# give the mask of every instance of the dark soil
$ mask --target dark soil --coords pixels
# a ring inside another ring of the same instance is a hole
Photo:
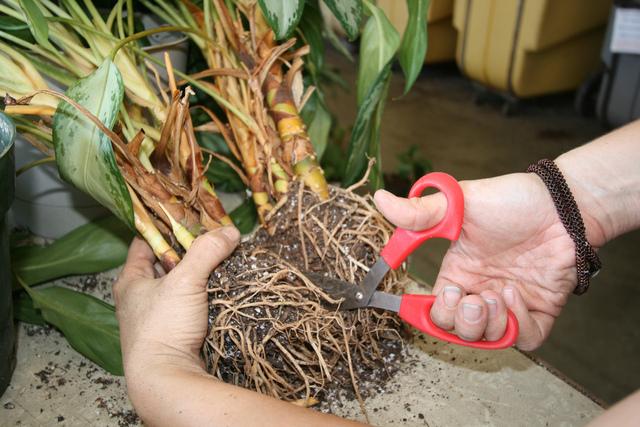
[[[209,284],[210,302],[210,333],[203,349],[209,371],[225,381],[280,398],[309,405],[338,394],[356,397],[365,397],[380,390],[397,368],[404,355],[400,324],[395,315],[380,310],[368,309],[336,311],[336,302],[308,279],[303,272],[312,271],[356,283],[364,277],[367,267],[373,265],[380,249],[389,237],[391,228],[371,205],[370,198],[362,197],[341,189],[332,188],[330,201],[321,203],[313,193],[293,184],[287,198],[268,219],[269,230],[260,229],[239,247],[213,274]],[[396,293],[404,284],[406,272],[389,272],[379,289]]]

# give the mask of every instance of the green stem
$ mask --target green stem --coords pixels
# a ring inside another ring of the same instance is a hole
[[[133,7],[132,0],[126,0],[127,10],[127,18],[128,34],[129,36],[133,35],[135,30],[134,27],[134,11]]]
[[[260,132],[256,122],[253,119],[237,109],[236,107],[231,104],[224,98],[219,95],[206,86],[186,74],[174,69],[174,73],[213,98],[218,104],[234,114],[237,117],[253,132],[257,134]],[[147,59],[161,66],[165,65],[161,61],[138,48],[134,48],[138,53]]]
[[[192,29],[187,27],[169,26],[160,27],[142,31],[138,33],[129,36],[119,41],[112,49],[109,56],[113,61],[116,55],[119,50],[127,44],[131,42],[148,36],[154,34],[164,32],[196,32]]]
[[[16,176],[18,176],[32,168],[43,164],[55,162],[55,158],[52,156],[44,158],[43,158],[26,164],[16,170]]]
[[[53,147],[52,140],[52,136],[41,130],[37,128],[24,124],[16,124],[16,129],[22,132],[29,133],[39,138],[44,141],[46,146]],[[11,118],[17,122],[19,117],[16,116]],[[29,121],[24,120],[27,122]]]

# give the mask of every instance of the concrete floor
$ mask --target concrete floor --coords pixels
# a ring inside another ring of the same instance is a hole
[[[607,131],[596,120],[579,117],[573,110],[571,95],[562,95],[524,103],[513,117],[505,117],[500,110],[500,104],[475,105],[476,88],[458,73],[454,65],[444,66],[427,66],[410,95],[389,102],[385,110],[382,133],[383,169],[392,172],[396,164],[395,156],[415,143],[423,156],[431,161],[435,170],[445,171],[461,179],[474,179],[523,170],[531,163],[542,158],[553,158],[563,152],[587,142]],[[599,276],[593,280],[591,290],[584,296],[571,298],[547,342],[534,353],[605,402],[612,403],[640,387],[640,309],[640,273],[635,264],[640,246],[640,232],[636,231],[612,242],[600,251],[604,267]],[[435,279],[440,261],[447,247],[447,241],[434,241],[422,248],[413,256],[412,269],[416,275],[430,283]],[[347,126],[355,119],[355,95],[340,88],[328,90],[330,107],[338,114],[340,125]],[[355,80],[355,66],[337,55],[331,55],[331,63],[349,84]],[[390,90],[390,97],[399,97],[404,83],[401,74],[395,73]]]

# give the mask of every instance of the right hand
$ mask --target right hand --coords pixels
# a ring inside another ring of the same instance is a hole
[[[482,180],[460,182],[464,194],[465,210],[462,231],[458,240],[452,243],[443,260],[433,291],[437,297],[430,314],[435,324],[446,330],[454,330],[463,339],[473,341],[481,339],[496,340],[504,335],[507,320],[506,308],[511,309],[518,319],[520,328],[517,346],[525,351],[539,347],[549,334],[553,324],[576,285],[575,246],[560,220],[547,189],[537,175],[520,173]],[[396,226],[411,230],[422,230],[433,226],[443,218],[446,210],[446,199],[441,193],[413,199],[399,198],[381,189],[374,197],[377,208]],[[604,244],[604,237],[596,235],[590,242],[596,247]],[[589,217],[584,217],[587,229],[598,230]]]

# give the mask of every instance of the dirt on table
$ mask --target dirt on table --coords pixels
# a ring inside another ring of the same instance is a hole
[[[373,207],[371,198],[338,188],[331,188],[329,200],[320,202],[315,194],[294,183],[287,195],[274,210],[268,220],[268,228],[259,229],[213,272],[208,288],[210,304],[209,326],[210,330],[203,350],[209,371],[224,381],[304,405],[314,404],[338,394],[360,399],[378,391],[391,376],[404,355],[401,324],[395,315],[377,309],[337,310],[339,301],[327,294],[304,275],[309,271],[355,283],[359,282],[376,260],[378,253],[393,229]],[[388,273],[379,289],[397,293],[406,283],[406,271],[401,270]]]

